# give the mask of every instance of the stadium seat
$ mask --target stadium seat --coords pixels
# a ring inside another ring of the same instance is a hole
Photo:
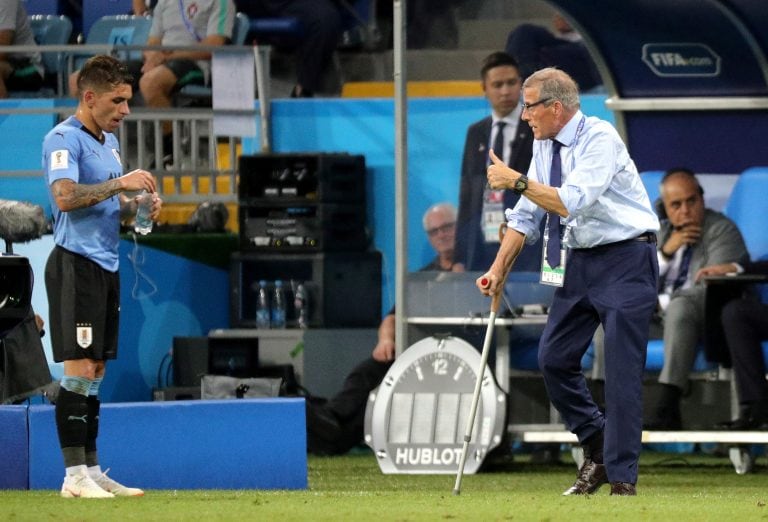
[[[768,228],[766,228],[764,211],[765,203],[768,199],[768,166],[756,166],[748,169],[741,173],[734,186],[723,212],[736,223],[742,233],[752,260],[763,260],[768,259]],[[760,287],[762,301],[768,303],[768,283]],[[768,361],[768,342],[763,342],[763,350]]]
[[[126,15],[111,15],[102,17],[91,26],[86,39],[86,44],[111,44],[117,47],[122,46],[133,46],[146,44],[151,26],[151,18],[142,16]],[[122,60],[141,60],[141,50],[118,52],[117,57]],[[74,65],[71,70],[78,70],[82,64],[91,54],[78,53],[71,56],[74,61]]]
[[[768,228],[766,227],[764,210],[768,196],[768,166],[750,168],[741,173],[734,186],[723,212],[734,221],[741,231],[751,258],[755,260],[768,258]]]
[[[64,45],[68,43],[72,30],[72,23],[67,16],[45,15],[36,14],[29,16],[30,25],[37,43],[42,46],[51,45]],[[43,65],[45,69],[46,77],[56,76],[57,95],[63,95],[64,89],[63,79],[67,67],[63,52],[42,52]]]
[[[651,171],[644,171],[640,173],[641,180],[646,188],[651,204],[655,206],[660,197],[660,184],[665,172],[660,170],[653,170]]]
[[[250,28],[250,21],[247,15],[243,13],[237,13],[233,30],[232,41],[232,45],[244,45]]]

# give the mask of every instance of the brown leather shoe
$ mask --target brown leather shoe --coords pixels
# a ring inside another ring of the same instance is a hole
[[[594,462],[590,459],[586,459],[579,471],[576,482],[567,490],[562,495],[586,495],[594,493],[604,484],[608,482],[605,466]]]
[[[615,495],[636,496],[636,488],[634,484],[623,482],[611,482],[611,490],[610,494]]]

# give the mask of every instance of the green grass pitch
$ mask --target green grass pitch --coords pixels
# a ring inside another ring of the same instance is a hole
[[[611,497],[607,486],[594,495],[585,497],[563,497],[559,494],[572,483],[577,470],[568,454],[564,454],[560,465],[533,464],[520,457],[502,468],[463,477],[461,495],[452,495],[455,475],[382,475],[371,452],[363,451],[345,457],[308,457],[309,489],[300,491],[208,490],[148,491],[144,497],[100,500],[59,498],[57,491],[0,491],[0,520],[7,521],[175,521],[256,520],[277,521],[356,521],[513,520],[518,521],[597,520],[740,521],[768,519],[768,470],[760,457],[751,473],[737,476],[727,457],[644,452],[641,458],[638,497]]]

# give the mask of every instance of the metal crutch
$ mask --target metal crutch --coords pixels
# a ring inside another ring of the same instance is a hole
[[[463,473],[466,461],[469,443],[470,443],[477,409],[479,401],[480,392],[487,363],[488,355],[493,334],[494,324],[503,293],[505,277],[496,294],[492,296],[489,318],[484,340],[479,371],[478,370],[469,417],[467,422],[455,485],[453,491],[453,495],[459,495]],[[486,288],[491,282],[484,278],[481,282]]]

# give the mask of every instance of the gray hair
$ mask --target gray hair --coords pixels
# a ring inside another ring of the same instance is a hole
[[[551,98],[550,103],[556,100],[560,101],[566,110],[571,111],[579,110],[580,105],[578,84],[567,74],[563,71],[553,67],[549,67],[537,71],[530,75],[523,83],[523,89],[538,86],[540,99]]]
[[[432,206],[424,213],[422,221],[424,230],[428,229],[427,228],[427,219],[429,215],[435,212],[443,212],[450,216],[451,221],[456,221],[457,211],[454,205],[450,203],[446,202],[442,202]]]

